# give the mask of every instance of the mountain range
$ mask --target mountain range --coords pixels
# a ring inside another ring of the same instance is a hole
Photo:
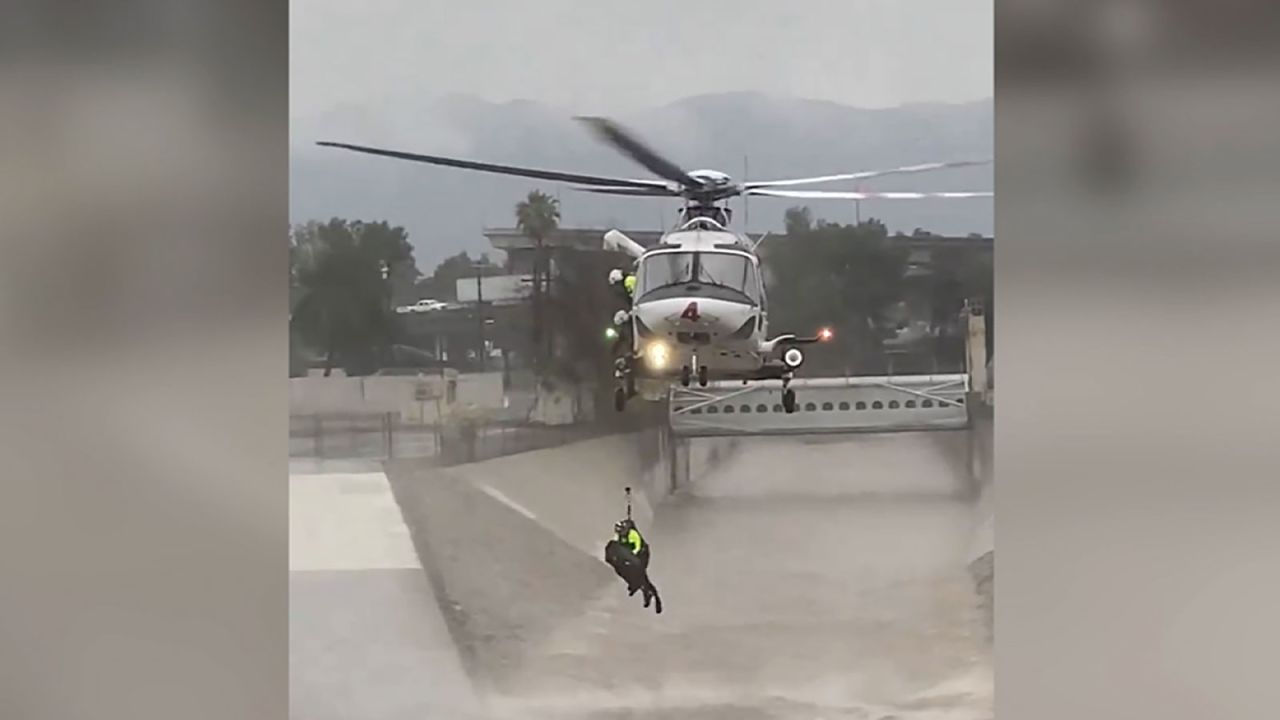
[[[459,252],[492,252],[481,229],[514,226],[514,206],[533,188],[560,197],[563,226],[659,230],[676,220],[677,199],[617,198],[583,193],[552,183],[398,161],[316,146],[315,141],[330,140],[500,163],[625,177],[652,178],[648,172],[598,141],[572,119],[574,112],[527,100],[497,103],[462,94],[432,98],[397,100],[391,113],[347,105],[313,117],[294,118],[290,128],[291,222],[334,217],[387,221],[408,229],[420,269],[427,275],[441,259]],[[884,109],[864,109],[823,101],[745,93],[699,95],[615,118],[662,154],[687,169],[718,169],[738,179],[777,179],[896,167],[928,162],[991,158],[994,146],[992,99],[956,104],[916,104]],[[893,231],[912,232],[916,227],[944,234],[993,233],[993,200],[984,198],[963,200],[882,200],[861,202],[861,217],[878,217]],[[862,187],[868,190],[992,190],[994,181],[991,165],[871,180]],[[815,217],[848,224],[856,217],[852,201],[754,198],[746,211],[750,231],[781,230],[786,208],[807,203]],[[854,189],[849,183],[827,183],[805,189]],[[738,225],[745,219],[741,199],[732,201]]]

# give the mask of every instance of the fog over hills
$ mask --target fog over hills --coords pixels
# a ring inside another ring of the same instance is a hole
[[[349,105],[291,122],[291,221],[333,218],[383,219],[406,227],[416,247],[419,267],[428,274],[438,261],[459,251],[488,252],[482,227],[514,225],[513,205],[535,187],[561,197],[563,225],[655,229],[673,222],[679,201],[653,198],[612,198],[577,192],[558,184],[396,161],[314,146],[316,140],[333,140],[486,161],[616,176],[650,178],[645,170],[598,141],[571,119],[576,111],[523,100],[496,104],[462,94],[401,102],[394,116]],[[742,179],[746,157],[750,179],[774,179],[886,168],[919,163],[992,157],[993,151],[993,104],[990,99],[960,104],[918,104],[886,109],[862,109],[829,102],[749,93],[699,95],[617,118],[660,152],[687,169],[712,168]],[[893,230],[911,231],[917,227],[954,234],[993,232],[993,200],[863,201],[862,217],[880,217]],[[872,180],[864,190],[992,190],[991,166]],[[750,230],[781,230],[785,208],[808,203],[816,216],[851,223],[855,212],[851,201],[754,198],[749,205]],[[829,183],[811,189],[854,189],[850,183]],[[741,200],[734,200],[737,224],[743,220]]]

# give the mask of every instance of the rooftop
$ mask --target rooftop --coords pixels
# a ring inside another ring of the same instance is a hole
[[[558,228],[545,242],[546,247],[562,247],[587,250],[601,249],[604,234],[613,228]],[[892,242],[903,244],[913,249],[928,249],[941,246],[993,247],[993,237],[986,236],[979,237],[934,235],[919,236],[894,235],[889,237]],[[533,249],[533,241],[517,228],[493,228],[484,228],[483,233],[495,249],[506,251]],[[644,247],[653,247],[667,231],[619,229],[626,235]],[[764,235],[760,233],[748,233],[748,237],[757,242]]]

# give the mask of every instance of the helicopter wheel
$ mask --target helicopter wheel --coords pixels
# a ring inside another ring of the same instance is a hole
[[[705,365],[700,365],[697,372],[698,378],[698,382],[701,387],[707,387],[709,383],[709,368]]]
[[[787,414],[793,414],[796,410],[796,398],[795,391],[791,389],[785,389],[782,394],[782,403],[784,410]]]
[[[615,388],[614,399],[615,410],[618,412],[624,412],[628,397],[626,389],[622,387]]]
[[[686,388],[690,386],[692,379],[692,372],[689,366],[682,366],[680,380],[681,385]]]

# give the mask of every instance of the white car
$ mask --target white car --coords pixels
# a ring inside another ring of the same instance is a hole
[[[446,303],[432,299],[422,299],[413,305],[397,307],[396,311],[401,314],[408,313],[416,313],[436,311],[447,307]]]

